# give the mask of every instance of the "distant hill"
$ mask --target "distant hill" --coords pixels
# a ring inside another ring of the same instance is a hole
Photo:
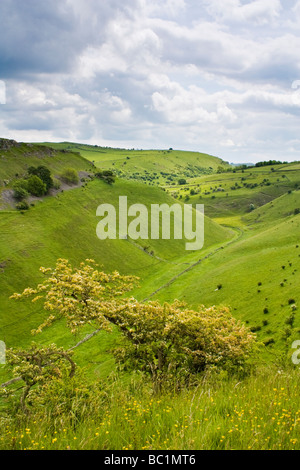
[[[122,176],[131,179],[145,182],[149,184],[162,184],[176,183],[179,178],[187,178],[214,173],[220,165],[225,169],[229,167],[228,163],[219,158],[204,153],[183,151],[173,149],[157,150],[116,149],[112,148],[64,142],[55,144],[47,143],[43,145],[50,146],[56,149],[61,149],[78,152],[88,160],[94,163],[96,167],[106,169],[112,169],[118,176]]]

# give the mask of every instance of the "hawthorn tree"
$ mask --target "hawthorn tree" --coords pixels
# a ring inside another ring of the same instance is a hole
[[[21,294],[15,293],[9,298],[20,300],[24,298],[32,298],[32,302],[42,301],[44,310],[50,312],[48,316],[44,321],[33,333],[38,333],[58,320],[64,318],[68,327],[73,334],[77,333],[79,328],[87,324],[92,324],[99,328],[111,330],[111,320],[116,310],[124,309],[133,300],[121,298],[124,293],[131,290],[137,284],[138,278],[131,276],[122,276],[116,271],[110,274],[105,273],[97,269],[97,265],[94,260],[88,259],[80,264],[80,268],[73,268],[70,262],[65,259],[58,259],[54,269],[41,267],[40,270],[47,278],[35,288],[26,288]]]
[[[58,259],[55,268],[40,268],[46,279],[34,289],[28,288],[20,294],[13,294],[12,299],[32,298],[32,302],[42,302],[43,309],[49,313],[47,317],[34,333],[40,332],[46,327],[61,319],[65,320],[72,333],[76,333],[84,325],[91,324],[100,329],[111,330],[112,325],[116,325],[123,336],[124,341],[122,346],[115,350],[116,358],[123,367],[142,371],[150,375],[155,390],[159,392],[164,384],[179,378],[185,380],[211,366],[234,369],[243,367],[253,348],[255,337],[243,324],[232,317],[228,308],[222,307],[215,307],[206,308],[202,306],[197,310],[192,310],[179,302],[161,304],[157,302],[142,303],[131,297],[124,296],[137,284],[138,278],[131,276],[122,276],[117,272],[109,274],[100,271],[93,260],[87,260],[75,269],[66,259]]]
[[[141,370],[151,375],[155,391],[159,391],[166,382],[185,381],[203,371],[208,367],[226,368],[231,370],[243,368],[253,349],[255,337],[243,324],[232,317],[228,308],[222,307],[215,307],[206,308],[202,306],[196,311],[187,308],[185,304],[176,301],[171,304],[167,303],[151,302],[147,304],[131,303],[126,309],[116,312],[114,319],[126,339],[124,345],[115,350],[116,357],[125,368],[130,369]]]
[[[64,362],[68,363],[70,367],[69,374],[70,379],[74,376],[76,366],[71,357],[73,352],[64,350],[63,348],[59,348],[54,344],[45,347],[32,343],[31,347],[27,349],[8,349],[7,354],[7,363],[12,369],[15,379],[13,379],[6,384],[2,384],[2,394],[14,395],[15,391],[7,392],[5,385],[9,385],[20,380],[23,382],[20,400],[21,409],[27,413],[26,399],[32,387],[37,384],[42,385],[50,381],[55,377],[60,377],[62,367]]]

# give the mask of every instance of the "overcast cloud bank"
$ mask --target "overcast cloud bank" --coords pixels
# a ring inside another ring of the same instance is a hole
[[[149,0],[52,0],[48,3],[37,0],[0,0],[0,13],[1,40],[0,47],[0,80],[5,83],[6,103],[0,105],[0,136],[23,141],[71,141],[127,148],[174,148],[207,152],[230,161],[253,162],[264,159],[300,160],[299,114],[300,108],[300,87],[297,82],[300,78],[300,0],[256,0],[252,1],[232,0],[169,0],[165,1]]]

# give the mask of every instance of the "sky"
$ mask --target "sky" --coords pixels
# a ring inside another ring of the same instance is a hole
[[[0,137],[9,138],[24,142],[58,142],[67,141],[122,148],[151,149],[164,149],[169,148],[204,152],[234,163],[253,163],[263,160],[300,161],[300,0],[28,0],[0,0]]]

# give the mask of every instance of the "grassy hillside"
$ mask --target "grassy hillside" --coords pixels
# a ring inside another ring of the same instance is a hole
[[[111,186],[99,180],[93,180],[86,186],[61,193],[54,197],[47,197],[23,214],[16,211],[0,213],[0,235],[1,239],[0,250],[1,276],[0,300],[1,304],[1,327],[5,329],[4,339],[9,344],[14,344],[27,334],[37,321],[38,316],[30,304],[18,305],[7,298],[14,292],[20,291],[39,280],[39,266],[53,266],[56,259],[60,257],[68,259],[76,265],[86,258],[94,258],[108,273],[117,270],[123,274],[131,274],[141,277],[141,283],[150,273],[168,269],[169,265],[173,266],[174,260],[185,255],[185,240],[98,240],[96,233],[96,228],[100,218],[95,217],[98,204],[109,203],[118,208],[119,195],[128,196],[128,206],[138,201],[148,207],[153,203],[173,203],[173,199],[160,189],[120,180]],[[233,236],[230,231],[207,219],[205,225],[206,242],[204,250]]]
[[[218,167],[227,168],[229,165],[219,158],[209,155],[197,152],[190,152],[170,149],[168,150],[146,150],[124,149],[117,149],[79,144],[70,143],[69,142],[56,144],[50,143],[43,144],[51,146],[56,149],[64,149],[67,151],[77,151],[89,161],[94,163],[96,167],[104,169],[112,169],[117,175],[131,179],[157,185],[170,184],[177,184],[178,178],[187,178],[214,173]]]
[[[52,176],[59,175],[64,168],[72,167],[81,175],[91,175],[85,182],[36,199],[28,211],[18,211],[11,205],[1,202],[0,219],[0,338],[8,346],[26,346],[32,341],[31,330],[41,324],[45,315],[36,304],[26,301],[17,302],[8,298],[12,294],[37,284],[42,278],[39,266],[53,267],[57,258],[68,258],[76,267],[85,258],[93,258],[107,272],[117,271],[138,276],[141,285],[132,292],[137,300],[185,301],[189,307],[220,305],[229,306],[233,315],[252,329],[264,345],[259,361],[259,368],[246,378],[221,371],[200,377],[196,387],[177,392],[169,391],[155,398],[149,384],[139,373],[117,372],[115,360],[111,352],[120,342],[120,336],[114,328],[112,333],[100,332],[75,350],[74,357],[77,364],[85,367],[85,377],[77,376],[74,382],[55,381],[36,398],[36,412],[20,421],[0,416],[0,448],[109,449],[299,449],[298,428],[300,405],[297,400],[298,374],[291,363],[292,342],[300,336],[299,304],[300,260],[300,163],[243,169],[231,168],[219,159],[198,153],[172,150],[130,150],[102,148],[69,143],[55,144],[21,144],[0,139],[0,177],[2,196],[11,186],[13,180],[25,175],[29,166],[43,164],[50,168]],[[99,240],[95,231],[100,218],[95,214],[99,205],[107,202],[118,208],[119,196],[128,196],[128,206],[137,203],[145,205],[150,212],[151,204],[205,204],[205,243],[200,251],[185,251],[185,240],[135,240],[127,239]],[[42,344],[55,343],[66,348],[72,347],[94,330],[87,325],[76,337],[69,334],[62,320],[33,339]],[[98,168],[114,170],[117,175],[115,183],[111,185],[95,177],[93,171]],[[4,367],[0,366],[0,382],[10,379]],[[179,179],[185,179],[185,184],[178,184]]]
[[[78,171],[89,171],[93,168],[92,164],[81,156],[78,152],[58,150],[49,147],[36,144],[31,144],[21,143],[6,139],[0,139],[0,180],[2,188],[3,186],[3,181],[8,179],[7,184],[11,180],[17,177],[22,177],[30,166],[44,165],[48,167],[54,176],[62,171],[66,167],[71,166]]]
[[[255,329],[263,340],[271,340],[271,348],[285,344],[288,332],[284,333],[291,307],[288,303],[290,298],[297,302],[298,264],[298,221],[300,170],[297,164],[267,166],[229,171],[217,173],[221,162],[213,157],[188,152],[166,151],[132,151],[130,159],[126,158],[128,175],[134,160],[153,175],[153,164],[168,167],[173,172],[179,163],[185,169],[200,158],[203,166],[214,168],[214,173],[188,177],[185,185],[161,184],[162,188],[119,177],[113,186],[96,179],[81,187],[46,197],[23,215],[17,212],[0,213],[1,237],[0,260],[2,273],[1,296],[2,311],[11,313],[1,315],[1,324],[5,331],[5,338],[8,342],[26,335],[37,321],[37,312],[31,312],[32,306],[17,306],[9,300],[7,293],[19,291],[38,280],[38,270],[41,265],[52,265],[58,257],[66,257],[75,264],[86,258],[93,258],[102,265],[104,270],[141,276],[140,288],[134,291],[138,299],[183,300],[194,307],[200,304],[223,304],[231,306],[233,314]],[[99,240],[96,235],[97,218],[96,209],[100,203],[110,203],[117,207],[119,195],[128,196],[128,206],[138,202],[149,208],[152,203],[204,203],[206,217],[205,222],[205,244],[201,251],[190,252],[185,250],[184,240]],[[0,166],[0,179],[13,174],[14,164],[18,162],[18,170],[22,175],[30,165],[42,161],[49,166],[54,174],[67,166],[80,170],[93,170],[93,166],[76,152],[80,150],[100,167],[123,161],[128,151],[87,146],[67,143],[51,144],[56,150],[44,145],[14,144],[3,141],[5,159]],[[293,334],[300,326],[296,316],[293,320]],[[11,329],[18,318],[24,318],[23,324]]]
[[[195,307],[201,303],[208,305],[226,305],[232,307],[232,313],[257,331],[258,336],[263,340],[272,340],[271,348],[284,346],[287,340],[291,346],[292,340],[289,335],[299,336],[300,330],[300,323],[298,314],[293,315],[293,304],[299,305],[300,258],[299,241],[300,215],[266,230],[243,237],[222,250],[217,251],[210,257],[204,260],[192,270],[183,274],[155,295],[162,301],[169,301],[175,297]],[[162,284],[166,283],[165,278]]]

